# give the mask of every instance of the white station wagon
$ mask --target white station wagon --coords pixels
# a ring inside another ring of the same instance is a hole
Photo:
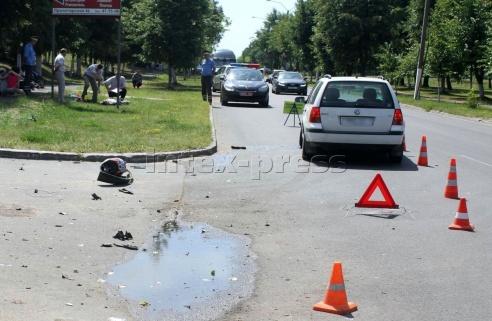
[[[299,143],[302,149],[302,155],[305,160],[310,160],[322,149],[380,150],[388,153],[390,162],[401,163],[403,156],[403,144],[405,125],[401,109],[395,93],[389,83],[383,79],[364,77],[333,77],[326,75],[315,84],[307,99],[300,97],[296,97],[295,102],[305,103],[302,116]]]

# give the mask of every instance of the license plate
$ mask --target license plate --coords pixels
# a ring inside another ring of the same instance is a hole
[[[341,117],[341,125],[344,126],[355,126],[366,127],[373,126],[374,121],[374,117]]]
[[[293,86],[295,87],[290,86],[292,87],[288,87],[288,89],[297,89],[297,87]]]
[[[239,95],[242,96],[253,96],[253,92],[240,92]]]

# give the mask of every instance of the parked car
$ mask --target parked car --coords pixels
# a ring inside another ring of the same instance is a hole
[[[299,142],[302,149],[302,157],[308,161],[322,149],[334,150],[332,149],[375,150],[388,152],[390,162],[401,163],[403,155],[403,142],[405,127],[403,116],[397,97],[389,83],[385,80],[373,78],[359,77],[336,77],[326,76],[317,82],[307,98],[303,97],[295,97],[296,102],[305,103],[302,115]]]
[[[260,71],[255,69],[239,67],[230,70],[227,76],[220,76],[223,81],[221,92],[220,101],[222,105],[227,106],[230,101],[239,102],[257,102],[264,107],[268,107],[269,103],[269,89]]]
[[[260,72],[266,74],[264,75],[268,75],[272,74],[272,70],[269,68],[260,68],[259,70]]]
[[[215,92],[219,91],[221,90],[222,82],[221,77],[225,77],[232,68],[236,68],[235,66],[227,65],[222,65],[216,72],[216,73],[213,78],[212,83],[212,91]]]
[[[265,80],[267,81],[265,82],[272,83],[273,78],[277,76],[279,72],[282,72],[286,70],[278,70],[274,69],[270,76]]]
[[[201,75],[202,71],[202,67],[201,65],[197,65],[195,68],[195,74],[200,75]]]
[[[279,72],[277,76],[272,79],[272,93],[278,94],[287,93],[296,93],[300,95],[307,95],[307,88],[306,77],[303,77],[300,73],[296,72]]]

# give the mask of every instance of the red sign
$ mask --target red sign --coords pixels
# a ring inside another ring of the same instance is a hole
[[[395,202],[390,193],[380,174],[377,174],[361,198],[358,203],[355,204],[356,207],[373,208],[390,208],[395,209],[400,208]],[[384,197],[384,201],[374,200],[370,200],[371,197],[376,189],[378,187]]]
[[[93,17],[110,17],[119,18],[121,15],[121,0],[53,0],[52,16],[75,16],[92,18]]]

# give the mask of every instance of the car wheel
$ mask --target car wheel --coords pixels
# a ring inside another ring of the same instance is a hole
[[[222,95],[221,94],[220,101],[221,105],[226,106],[228,105],[228,101],[224,99]]]
[[[394,148],[389,151],[389,160],[391,163],[395,163],[398,164],[402,162],[403,156],[403,144],[400,145]]]
[[[302,146],[301,144],[302,151],[302,156],[303,160],[307,161],[311,161],[311,160],[316,153],[316,148],[313,147],[311,143],[307,141],[305,136],[301,131],[302,141]]]
[[[269,105],[269,98],[267,97],[264,101],[260,102],[260,106],[264,107],[268,107]]]

